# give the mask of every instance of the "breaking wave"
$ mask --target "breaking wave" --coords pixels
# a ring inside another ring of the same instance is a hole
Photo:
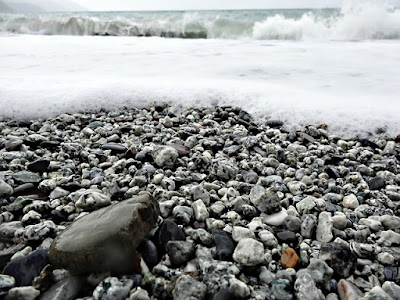
[[[371,2],[347,1],[340,10],[331,9],[325,10],[302,10],[224,11],[176,12],[126,12],[57,14],[23,15],[4,14],[0,16],[0,32],[6,33],[52,35],[148,36],[154,36],[172,38],[257,39],[266,40],[297,40],[318,39],[341,40],[390,39],[400,39],[400,10],[378,2]]]

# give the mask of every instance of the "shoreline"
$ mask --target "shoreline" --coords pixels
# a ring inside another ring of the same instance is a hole
[[[351,294],[363,299],[376,295],[396,300],[400,292],[400,139],[376,137],[346,139],[329,133],[324,126],[309,126],[297,131],[285,130],[283,122],[270,120],[268,124],[257,124],[247,111],[232,107],[185,108],[178,110],[165,104],[157,104],[147,108],[110,112],[63,114],[53,118],[29,121],[0,120],[0,239],[0,260],[4,275],[0,275],[0,295],[10,299],[25,291],[41,299],[50,299],[52,288],[61,282],[70,287],[71,298],[88,299],[103,299],[115,291],[117,299],[187,299],[192,296],[201,299],[297,299],[343,299]],[[26,270],[25,259],[48,253],[55,238],[63,233],[66,227],[102,208],[142,195],[147,192],[158,202],[160,214],[154,228],[148,232],[138,248],[140,267],[129,273],[115,274],[106,268],[99,274],[88,274],[78,268],[82,274],[79,280],[55,264],[51,254],[43,264]],[[23,273],[28,273],[32,280],[22,288],[17,287]]]

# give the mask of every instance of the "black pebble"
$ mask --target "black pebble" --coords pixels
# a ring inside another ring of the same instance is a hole
[[[233,253],[235,249],[235,243],[229,233],[223,230],[214,230],[212,233],[213,239],[216,245],[218,260],[227,260],[227,261],[231,260]]]

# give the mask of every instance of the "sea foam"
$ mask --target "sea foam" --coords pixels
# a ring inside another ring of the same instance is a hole
[[[1,37],[0,60],[0,117],[21,119],[53,116],[57,114],[104,109],[114,110],[126,107],[144,107],[153,102],[169,102],[176,106],[199,106],[222,105],[240,106],[254,115],[259,123],[269,119],[282,119],[289,127],[323,123],[328,124],[332,132],[344,134],[362,134],[386,127],[388,134],[394,136],[400,132],[399,124],[400,106],[398,96],[400,88],[400,42],[395,40],[387,41],[345,42],[319,41],[268,41],[176,39],[153,38],[8,35]]]

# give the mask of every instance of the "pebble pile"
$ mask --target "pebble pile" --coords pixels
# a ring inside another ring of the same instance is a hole
[[[398,138],[343,138],[330,134],[326,125],[307,126],[300,130],[288,130],[280,120],[257,125],[249,114],[239,108],[227,107],[179,109],[160,103],[149,108],[110,112],[65,114],[44,120],[21,121],[5,120],[0,122],[0,290],[0,297],[7,300],[90,299],[98,300],[193,299],[296,299],[305,300],[400,299],[400,142]]]

